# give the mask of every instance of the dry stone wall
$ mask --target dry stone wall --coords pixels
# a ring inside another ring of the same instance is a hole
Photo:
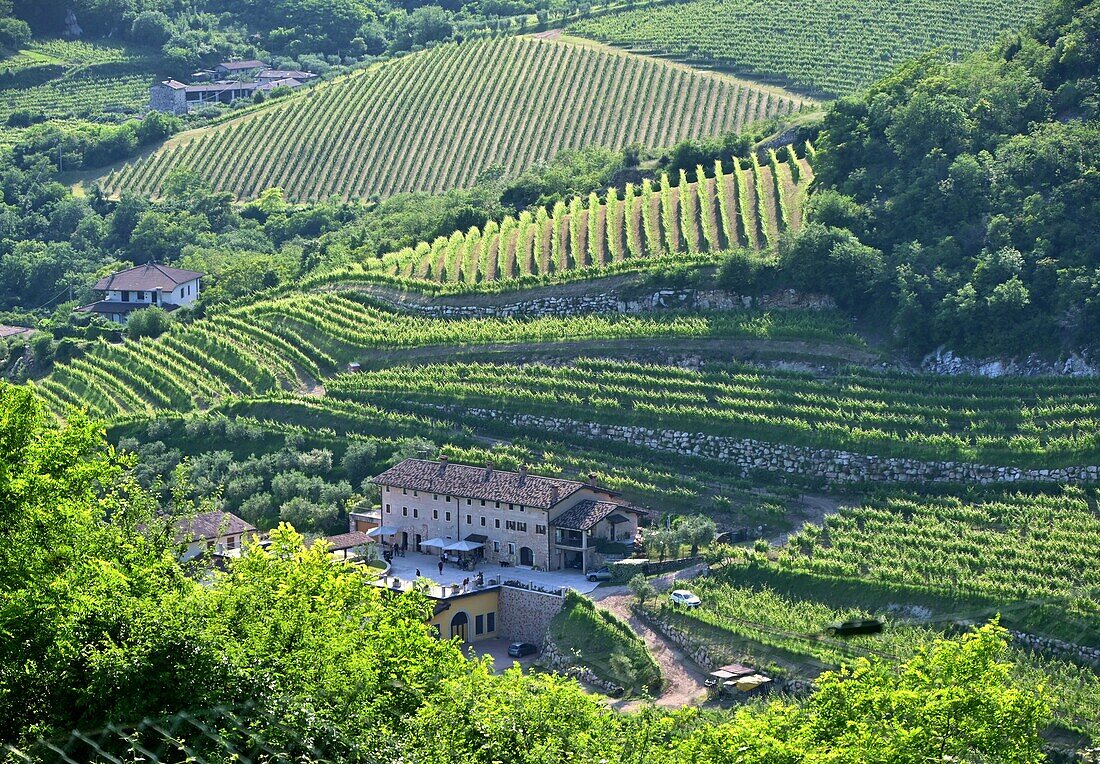
[[[504,304],[490,305],[451,304],[443,302],[426,303],[374,296],[395,308],[430,318],[459,319],[498,317],[516,317],[569,316],[595,314],[635,314],[673,309],[692,310],[728,310],[754,308],[766,310],[813,309],[829,309],[836,306],[830,297],[815,295],[805,295],[792,290],[785,290],[760,297],[738,295],[719,290],[665,289],[642,295],[629,295],[619,291],[571,295],[553,295],[523,299]]]
[[[1036,469],[985,465],[951,461],[925,461],[908,458],[886,457],[843,451],[773,443],[757,440],[628,425],[589,423],[530,414],[513,414],[492,409],[441,407],[454,413],[503,422],[527,430],[556,433],[624,443],[653,450],[714,459],[729,465],[744,476],[763,471],[818,479],[835,484],[856,484],[870,482],[955,484],[1045,483],[1095,484],[1100,481],[1100,465]]]
[[[619,698],[626,691],[623,687],[611,681],[603,679],[590,668],[578,662],[576,658],[572,657],[560,649],[551,639],[547,638],[539,662],[544,667],[575,679],[583,683],[596,688],[608,695]]]

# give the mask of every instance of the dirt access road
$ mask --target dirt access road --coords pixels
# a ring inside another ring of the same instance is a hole
[[[634,615],[630,607],[633,597],[626,586],[603,586],[588,595],[596,604],[627,622],[642,639],[658,664],[665,682],[665,688],[654,704],[663,708],[675,708],[702,703],[707,697],[707,690],[704,684],[705,675],[679,648]],[[659,576],[651,581],[660,592],[669,589],[678,582],[692,578],[706,570],[705,564]],[[631,710],[643,704],[642,700],[614,702],[613,707],[619,710]]]

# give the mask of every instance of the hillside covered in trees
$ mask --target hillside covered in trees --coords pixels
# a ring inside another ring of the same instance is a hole
[[[817,187],[809,205],[812,225],[780,254],[800,263],[802,284],[811,285],[821,278],[838,295],[857,288],[870,299],[903,347],[924,351],[943,343],[970,353],[1011,353],[1057,347],[1094,346],[1100,331],[1100,242],[1095,234],[1100,209],[1100,3],[1061,0],[1034,30],[1017,34],[960,65],[946,64],[933,55],[907,65],[863,93],[837,102],[828,111],[821,129],[816,163]],[[855,263],[829,254],[849,231],[876,251]]]

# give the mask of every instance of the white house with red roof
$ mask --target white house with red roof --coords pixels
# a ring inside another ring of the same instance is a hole
[[[77,309],[83,312],[96,313],[116,323],[125,324],[130,314],[135,310],[157,306],[169,311],[191,304],[199,298],[202,273],[150,263],[114,273],[100,280],[93,288],[103,294],[102,299]]]

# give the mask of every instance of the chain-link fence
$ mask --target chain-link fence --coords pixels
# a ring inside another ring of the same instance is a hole
[[[286,724],[254,706],[236,708],[216,708],[194,713],[180,713],[157,719],[144,719],[131,725],[110,724],[95,730],[75,730],[66,735],[37,739],[23,747],[4,745],[0,751],[1,764],[224,764],[322,764],[329,760]]]

